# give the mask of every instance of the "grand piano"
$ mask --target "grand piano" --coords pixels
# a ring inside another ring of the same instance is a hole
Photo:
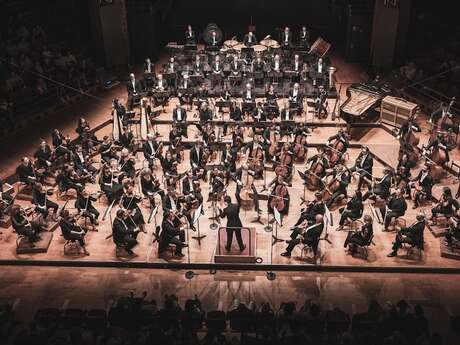
[[[340,107],[340,116],[347,124],[348,131],[352,139],[357,140],[363,137],[368,132],[369,128],[366,124],[376,123],[379,118],[379,109],[382,99],[391,93],[392,89],[386,84],[372,82],[370,83],[359,83],[350,85],[347,89],[346,93],[348,98]]]

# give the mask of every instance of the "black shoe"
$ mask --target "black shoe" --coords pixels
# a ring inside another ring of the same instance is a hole
[[[291,253],[287,252],[284,252],[280,254],[281,256],[290,258],[291,257]]]
[[[132,250],[128,249],[126,249],[126,251],[130,256],[134,255],[134,252]]]
[[[225,247],[225,250],[228,252],[230,252],[231,248],[229,247]]]
[[[389,257],[394,257],[398,254],[394,251],[390,253],[386,256]]]
[[[185,255],[181,253],[175,253],[175,257],[176,256],[180,258],[184,257]]]
[[[242,245],[244,246],[240,248],[240,252],[242,252],[246,249],[246,245]]]

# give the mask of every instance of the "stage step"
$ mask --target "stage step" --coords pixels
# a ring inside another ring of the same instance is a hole
[[[31,245],[26,238],[22,238],[19,242],[15,252],[18,254],[29,254],[46,253],[50,245],[51,241],[53,237],[53,233],[49,232],[44,232],[40,234],[41,239],[38,241],[34,243],[34,247],[31,246]]]
[[[460,260],[460,248],[457,243],[457,246],[450,247],[446,244],[444,239],[440,239],[440,247],[441,257],[446,258],[457,260]]]

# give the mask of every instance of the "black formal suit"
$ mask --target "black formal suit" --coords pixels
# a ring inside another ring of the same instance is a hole
[[[89,196],[88,198],[84,198],[82,194],[78,192],[77,196],[77,200],[75,202],[75,209],[76,207],[80,213],[81,211],[83,215],[89,217],[92,224],[95,224],[95,222],[99,216],[99,212],[97,210],[92,204],[93,201],[97,201],[97,199],[93,197]]]
[[[361,228],[361,230],[356,232],[348,232],[347,238],[346,239],[344,243],[344,245],[345,249],[348,245],[351,245],[352,249],[351,248],[352,253],[356,253],[356,247],[359,246],[363,246],[367,245],[373,236],[373,227],[372,223],[365,223]]]
[[[127,88],[128,96],[133,96],[131,95],[137,94],[141,92],[141,85],[139,81],[138,80],[134,80],[134,82],[131,80],[127,82]]]
[[[414,180],[414,181],[418,181],[418,182],[421,187],[421,191],[416,191],[414,197],[414,206],[417,207],[421,204],[422,200],[422,197],[425,197],[429,201],[432,197],[432,188],[434,184],[434,181],[431,175],[428,171],[424,173],[422,169],[417,176]]]
[[[191,181],[189,178],[184,178],[182,181],[182,191],[184,195],[187,195],[193,192],[194,191],[193,184],[194,181],[192,177]]]
[[[283,32],[281,36],[281,42],[280,42],[282,46],[291,46],[292,44],[292,36],[291,32],[288,32],[286,35],[286,32]]]
[[[159,247],[159,252],[160,254],[167,250],[170,243],[175,245],[175,254],[179,256],[183,256],[182,255],[183,242],[185,241],[185,233],[174,223],[165,218],[162,223],[162,230],[160,234]]]
[[[316,215],[321,214],[319,215],[324,215],[325,211],[325,204],[321,201],[315,201],[313,202],[307,206],[307,208],[302,211],[301,212],[299,219],[297,221],[294,226],[298,226],[306,220],[309,222],[314,222],[315,218]]]
[[[145,141],[143,144],[143,152],[144,158],[150,162],[151,161],[157,156],[158,152],[159,145],[157,142],[153,142]]]
[[[341,213],[341,217],[339,223],[342,227],[345,223],[346,219],[351,218],[355,219],[361,216],[363,209],[363,205],[362,198],[361,198],[357,196],[353,196],[348,202],[346,206],[346,208],[340,208],[339,211]]]
[[[173,111],[173,115],[172,117],[174,122],[183,122],[187,121],[187,111],[182,107],[178,108],[175,108]],[[179,112],[180,114],[180,120],[179,117]],[[180,108],[180,113],[179,111]]]
[[[85,234],[83,230],[74,223],[67,220],[61,219],[59,223],[60,228],[63,236],[65,240],[75,240],[79,242],[80,246],[84,247],[85,245],[84,238]]]
[[[394,194],[390,199],[387,206],[388,206],[388,210],[387,212],[385,206],[381,207],[380,210],[384,218],[384,222],[385,230],[389,225],[390,223],[392,218],[395,217],[395,218],[400,217],[404,215],[407,208],[407,204],[403,196],[397,198]]]
[[[38,161],[38,168],[49,169],[48,162],[51,164],[50,160],[51,160],[52,153],[49,145],[46,145],[44,149],[40,147],[35,153],[34,156]]]
[[[252,47],[252,46],[257,44],[257,39],[255,35],[253,33],[251,43],[249,40],[249,34],[245,34],[243,41],[244,45],[248,47]]]
[[[123,220],[117,217],[114,220],[112,228],[113,240],[115,244],[120,245],[124,245],[127,250],[131,250],[134,246],[138,244],[137,238],[138,232],[134,230],[134,225],[128,223],[128,220]]]
[[[396,252],[401,248],[403,243],[407,243],[415,246],[423,250],[424,244],[424,237],[425,221],[421,220],[416,222],[409,227],[405,227],[401,228],[400,232],[396,236],[395,241],[393,245],[393,251]]]
[[[40,192],[36,189],[33,190],[32,197],[33,198],[32,202],[35,206],[36,205],[35,211],[36,211],[42,214],[45,218],[47,217],[49,213],[48,209],[53,209],[55,216],[57,212],[59,205],[50,200],[48,200],[46,195],[44,192]]]
[[[32,164],[32,163],[28,162],[30,163],[27,166],[23,164],[21,164],[17,167],[16,172],[18,176],[20,182],[26,183],[29,184],[37,180],[36,179],[36,178]]]
[[[324,223],[323,222],[319,223],[316,223],[308,227],[304,233],[302,229],[295,228],[291,235],[291,239],[285,251],[290,254],[294,248],[297,244],[302,243],[312,248],[314,254],[316,255],[318,246],[319,240],[324,228]],[[300,234],[303,238],[297,238]]]
[[[195,31],[191,30],[192,31],[187,30],[185,33],[185,44],[188,45],[195,45],[197,41]]]
[[[180,209],[181,207],[179,203],[175,200],[171,200],[171,197],[167,194],[166,193],[162,199],[162,207],[164,212],[169,211],[181,210]]]
[[[350,169],[351,173],[356,171],[360,174],[358,184],[358,189],[361,189],[362,183],[364,182],[363,178],[365,177],[368,179],[372,178],[373,163],[373,159],[372,154],[368,153],[364,155],[361,152],[357,159],[355,165]]]
[[[33,221],[29,222],[25,216],[19,213],[11,217],[12,226],[19,236],[20,235],[27,237],[30,243],[37,241],[39,238],[38,233],[43,230],[38,223]]]
[[[363,201],[367,200],[367,198],[368,198],[373,194],[377,195],[385,199],[386,198],[390,195],[391,180],[391,176],[388,174],[383,176],[380,180],[376,182],[373,188],[369,188],[368,192],[363,196]]]
[[[144,73],[155,73],[155,64],[151,62],[149,63],[145,62],[144,65]]]
[[[203,166],[202,162],[203,164],[202,158],[204,154],[204,151],[202,147],[200,147],[199,146],[198,151],[196,146],[194,146],[190,151],[190,163],[193,169],[195,169]]]
[[[241,235],[241,229],[243,226],[239,215],[240,211],[240,198],[239,194],[242,186],[237,186],[236,196],[237,200],[237,203],[231,203],[225,208],[224,208],[220,214],[221,219],[222,218],[226,217],[227,219],[226,232],[227,230],[227,237],[226,250],[230,251],[232,244],[234,233],[237,240],[240,251],[243,251],[245,247]]]

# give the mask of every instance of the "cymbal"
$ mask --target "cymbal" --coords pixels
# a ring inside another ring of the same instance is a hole
[[[267,47],[273,48],[277,46],[279,47],[279,45],[277,41],[272,39],[265,39],[261,41],[260,40],[260,44]]]
[[[241,51],[245,46],[245,45],[240,43],[236,45],[233,47],[233,48],[238,51]]]
[[[232,48],[237,45],[238,45],[238,41],[234,40],[228,40],[224,41],[224,46],[229,47],[227,48]]]

